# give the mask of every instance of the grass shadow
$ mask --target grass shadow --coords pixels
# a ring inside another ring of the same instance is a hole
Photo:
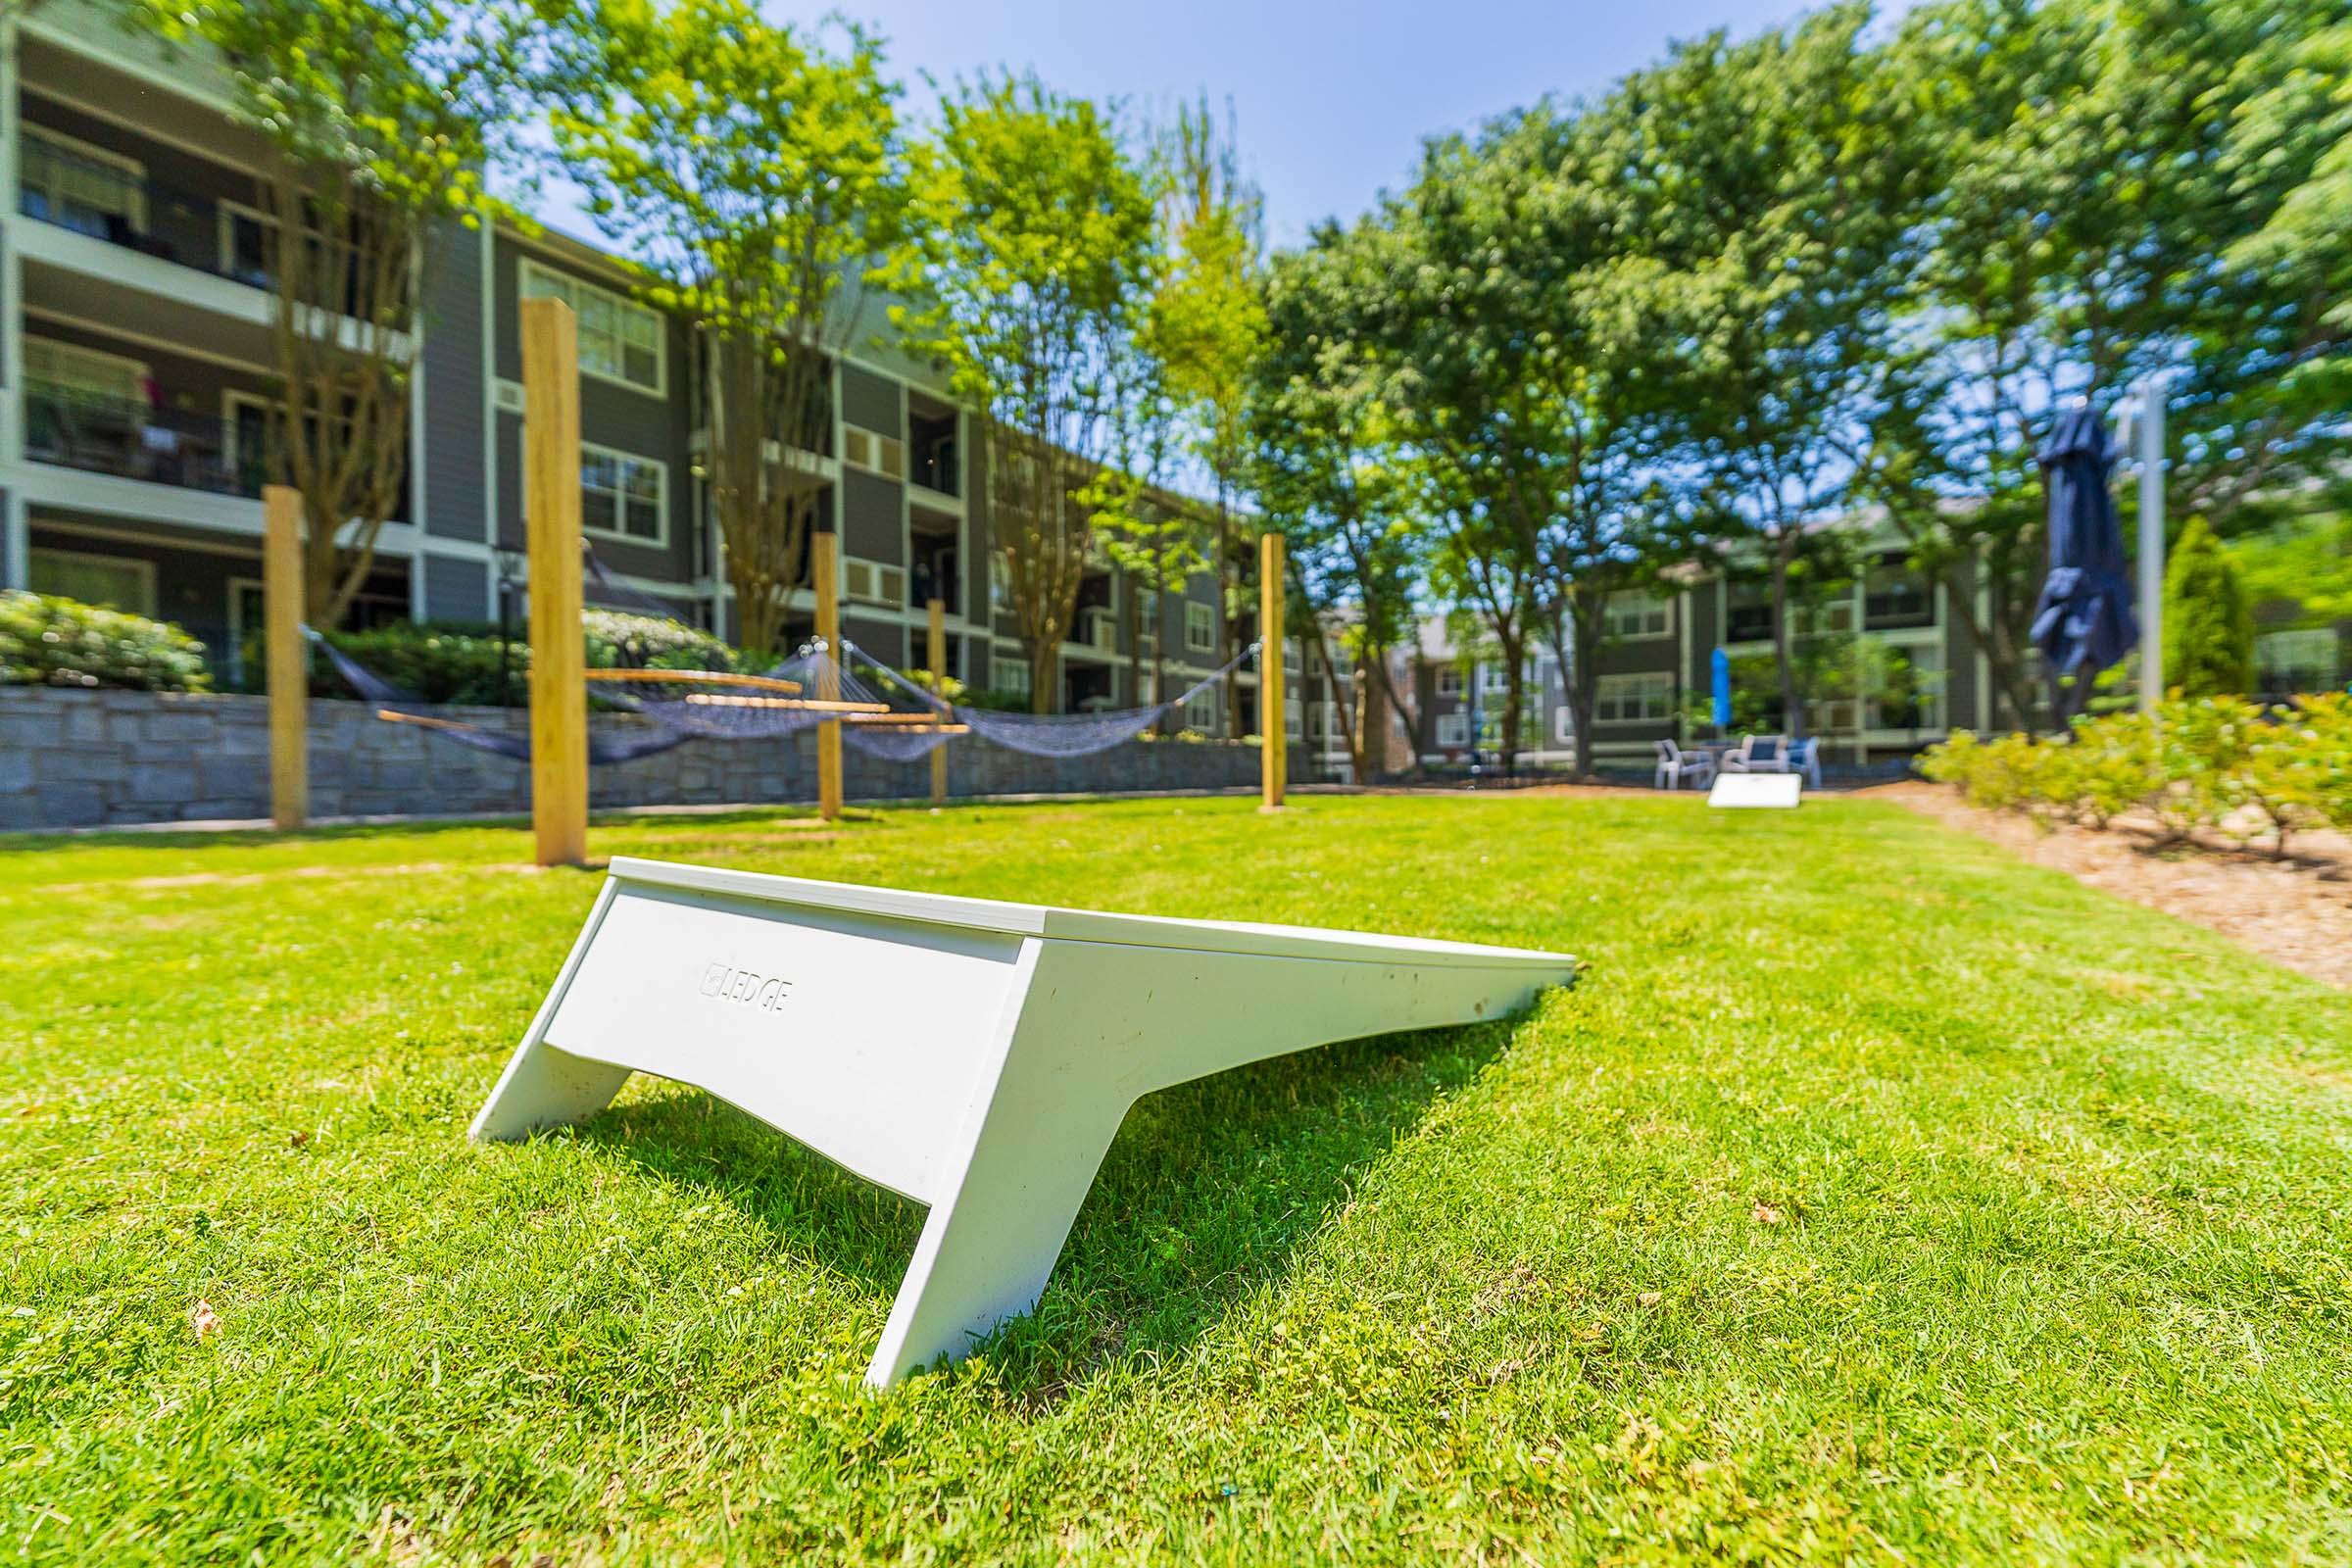
[[[1378,1036],[1279,1057],[1171,1088],[1139,1101],[1122,1123],[1036,1311],[1002,1328],[987,1347],[1007,1397],[1031,1411],[1052,1408],[1076,1384],[1119,1358],[1170,1355],[1210,1328],[1241,1298],[1290,1268],[1299,1248],[1330,1223],[1367,1170],[1419,1124],[1433,1102],[1468,1083],[1509,1044],[1517,1018],[1460,1027]],[[782,1248],[886,1298],[898,1289],[925,1216],[924,1206],[869,1184],[740,1110],[695,1090],[617,1105],[579,1129],[576,1136],[620,1154],[655,1176],[700,1189],[768,1226]]]

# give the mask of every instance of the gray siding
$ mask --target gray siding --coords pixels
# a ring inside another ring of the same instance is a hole
[[[903,440],[906,434],[904,392],[899,383],[845,363],[840,368],[843,421]]]
[[[842,473],[843,551],[848,556],[899,565],[905,565],[903,485],[883,476],[845,466]]]
[[[429,242],[419,361],[422,383],[422,414],[414,450],[422,454],[426,531],[435,536],[478,540],[487,537],[487,480],[483,423],[488,409],[482,351],[482,243],[480,234],[454,223],[441,224]]]
[[[495,618],[495,610],[490,601],[489,571],[480,561],[435,555],[428,552],[423,558],[426,612],[435,620],[485,623]]]

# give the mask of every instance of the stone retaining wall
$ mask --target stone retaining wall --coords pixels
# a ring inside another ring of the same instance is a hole
[[[264,698],[0,686],[0,830],[266,817],[270,810],[267,703]],[[526,812],[529,792],[527,764],[429,736],[423,729],[379,721],[366,704],[321,699],[311,702],[310,807],[313,816]],[[959,797],[1032,793],[1141,793],[1255,787],[1259,776],[1256,747],[1233,742],[1137,742],[1091,757],[1054,760],[1011,752],[974,739],[950,743],[950,794]],[[807,802],[815,798],[814,735],[752,742],[693,741],[655,756],[591,769],[592,807]],[[904,799],[928,795],[928,761],[883,762],[847,749],[844,790],[853,799]],[[451,708],[446,716],[486,727],[521,727],[519,710]],[[1292,778],[1311,779],[1303,748],[1293,747]]]

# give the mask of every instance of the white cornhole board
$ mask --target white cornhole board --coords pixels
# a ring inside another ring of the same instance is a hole
[[[929,1205],[930,1212],[866,1376],[877,1387],[969,1348],[993,1327],[1034,1306],[1108,1145],[1134,1100],[1164,1087],[1273,1055],[1366,1035],[1469,1022],[1507,1014],[1575,974],[1572,958],[1513,949],[1281,926],[1100,913],[618,858],[547,999],[470,1130],[474,1140],[509,1140],[595,1114],[640,1070],[704,1088],[866,1178]]]
[[[1792,808],[1800,804],[1802,778],[1795,773],[1719,773],[1709,792],[1707,803],[1710,808]]]

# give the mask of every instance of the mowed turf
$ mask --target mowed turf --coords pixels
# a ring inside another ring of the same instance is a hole
[[[31,842],[0,853],[0,1561],[499,1563],[1784,1560],[2345,1561],[2352,1549],[2352,999],[1888,806],[1830,799],[1795,813],[1710,813],[1689,799],[1314,798],[1275,819],[1237,800],[878,811],[829,830],[786,815],[604,822],[591,849],[951,892],[1185,915],[1295,921],[1561,949],[1587,961],[1583,980],[1519,1020],[1316,1051],[1154,1096],[1130,1115],[1038,1311],[961,1365],[876,1396],[859,1381],[921,1216],[695,1092],[642,1079],[597,1123],[525,1146],[471,1148],[463,1135],[590,906],[597,873],[527,871],[528,835],[513,826]]]

